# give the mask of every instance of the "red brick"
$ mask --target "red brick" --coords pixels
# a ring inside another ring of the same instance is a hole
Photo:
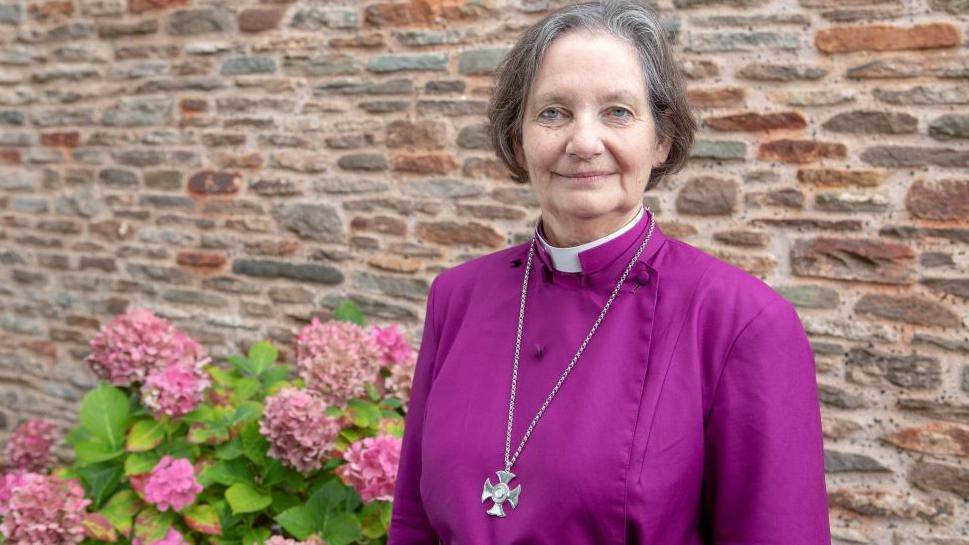
[[[243,10],[238,16],[238,26],[240,31],[245,32],[254,33],[261,32],[278,28],[280,22],[284,14],[284,9],[280,8],[255,8]]]
[[[296,254],[300,248],[300,240],[288,239],[264,239],[248,240],[244,241],[245,251],[250,255],[273,256],[287,256]]]
[[[146,11],[167,9],[168,8],[189,5],[189,0],[129,0],[129,11],[132,13],[140,13]]]
[[[845,159],[847,154],[846,146],[840,143],[805,140],[782,139],[761,144],[758,151],[758,159],[764,161],[779,161],[787,163],[807,163],[827,159]]]
[[[893,284],[911,284],[914,279],[914,269],[915,253],[913,249],[904,245],[877,240],[821,237],[796,241],[791,250],[790,260],[793,273],[798,276],[808,276]]]
[[[28,8],[28,13],[32,19],[43,22],[55,19],[65,19],[74,16],[74,8],[73,3],[69,0],[52,0],[47,2],[31,3]]]
[[[229,172],[207,171],[201,171],[191,176],[189,180],[188,187],[190,192],[205,194],[219,194],[234,193],[238,192],[241,182],[241,176],[237,173]]]
[[[462,0],[411,0],[407,2],[392,2],[371,4],[365,8],[365,19],[368,24],[376,26],[387,27],[410,26],[414,25],[425,26],[437,26],[442,21],[475,21],[491,14],[491,10],[477,2]]]
[[[76,131],[69,131],[65,132],[61,132],[45,133],[41,134],[41,143],[43,146],[54,147],[75,147],[79,145],[80,141],[80,134]]]
[[[398,218],[387,216],[375,216],[371,217],[357,216],[352,219],[351,224],[351,228],[355,231],[364,231],[380,233],[399,236],[406,236],[407,232],[407,227],[406,222]]]
[[[688,101],[694,108],[703,109],[741,107],[745,104],[745,99],[746,93],[744,88],[738,87],[724,87],[722,88],[708,88],[688,89],[687,94]]]
[[[186,114],[192,114],[206,112],[208,107],[208,102],[204,99],[194,99],[188,98],[180,100],[180,110]]]
[[[802,114],[795,112],[758,113],[748,112],[747,113],[710,117],[704,120],[706,125],[716,130],[727,131],[746,131],[799,130],[807,127],[807,122]]]
[[[426,155],[408,155],[395,157],[393,162],[395,171],[425,174],[446,174],[458,168],[459,164],[455,158],[449,154],[428,154]]]
[[[862,26],[847,26],[819,30],[814,43],[818,49],[826,53],[841,53],[861,51],[910,50],[958,47],[960,43],[960,36],[957,27],[948,23],[931,23],[906,27],[901,27],[881,24]]]
[[[335,49],[350,48],[382,48],[386,46],[385,38],[383,34],[375,33],[370,34],[365,34],[346,37],[335,37],[330,39],[328,43],[330,47]]]
[[[20,150],[12,149],[0,149],[0,165],[16,165],[22,163],[22,155]]]
[[[924,219],[935,220],[965,220],[969,215],[969,179],[952,179],[928,181],[921,179],[913,183],[906,196],[905,206],[913,216]]]
[[[883,441],[907,450],[943,456],[969,457],[969,428],[964,425],[955,423],[932,422],[927,424],[902,429],[881,438]]]
[[[223,266],[226,262],[226,256],[219,252],[214,252],[198,250],[180,250],[177,256],[177,263],[180,265],[195,267],[215,268]]]
[[[431,120],[414,122],[403,120],[390,122],[386,128],[386,147],[391,148],[424,149],[441,149],[445,147],[447,132],[445,124],[441,122]]]
[[[820,169],[800,169],[797,173],[798,182],[819,187],[876,187],[886,180],[889,172],[881,170],[847,170],[818,168]]]
[[[427,222],[419,224],[417,230],[420,238],[435,243],[445,245],[460,245],[481,246],[495,248],[502,246],[506,242],[506,238],[488,225],[472,222],[438,221],[440,222]]]
[[[861,314],[867,314],[888,320],[922,326],[956,328],[961,324],[961,319],[949,308],[934,301],[918,295],[897,295],[877,293],[868,293],[861,297],[854,306],[854,312]]]

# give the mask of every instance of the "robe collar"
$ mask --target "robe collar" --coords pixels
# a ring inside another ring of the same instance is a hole
[[[583,251],[578,255],[583,270],[579,272],[566,272],[557,270],[543,244],[536,240],[532,266],[538,269],[545,281],[577,288],[614,286],[619,277],[640,245],[648,230],[650,220],[653,214],[645,210],[639,221],[630,229],[618,236],[601,244]],[[661,230],[657,221],[651,237],[639,260],[630,273],[629,280],[643,285],[648,279],[651,271],[656,271],[647,264],[665,242],[667,237]],[[522,266],[528,254],[530,242],[523,245],[523,254],[512,260],[512,267]],[[540,227],[540,223],[536,222],[536,230]]]
[[[572,247],[561,248],[552,246],[546,239],[543,223],[540,219],[536,229],[536,238],[545,250],[556,269],[565,272],[579,272],[595,267],[596,255],[592,250],[613,240],[620,237],[637,226],[645,213],[644,207],[640,207],[639,211],[635,217],[615,231],[590,242]]]

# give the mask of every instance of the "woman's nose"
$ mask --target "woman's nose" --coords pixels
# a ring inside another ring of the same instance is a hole
[[[599,133],[599,127],[595,121],[576,118],[573,128],[566,146],[566,153],[584,159],[589,159],[601,154],[604,150],[604,144]]]

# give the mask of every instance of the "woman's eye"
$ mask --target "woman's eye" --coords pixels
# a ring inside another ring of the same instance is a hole
[[[620,107],[614,107],[610,109],[610,115],[615,118],[622,119],[626,119],[632,117],[632,112],[626,108]]]
[[[539,113],[540,119],[548,121],[553,121],[558,119],[561,117],[560,112],[556,109],[552,108],[548,108]]]

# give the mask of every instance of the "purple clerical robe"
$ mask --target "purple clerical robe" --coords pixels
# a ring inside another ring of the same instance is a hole
[[[702,545],[818,545],[830,543],[819,406],[812,350],[794,307],[758,278],[678,240],[667,238],[658,225],[599,328],[537,425],[514,466],[510,487],[521,485],[517,508],[505,502],[503,519],[485,513],[494,503],[481,498],[486,478],[497,484],[496,470],[502,470],[521,286],[529,243],[513,246],[448,269],[433,280],[405,430],[389,535],[389,545]],[[537,243],[528,288],[511,444],[513,455],[531,421],[582,342],[648,230],[649,211],[634,228],[619,237],[580,253],[581,273],[556,271],[543,247]]]

